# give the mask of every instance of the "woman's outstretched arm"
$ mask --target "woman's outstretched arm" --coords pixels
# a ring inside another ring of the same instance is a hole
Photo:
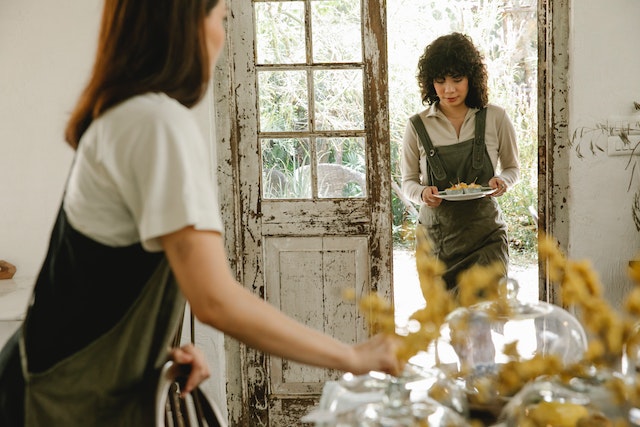
[[[321,332],[301,324],[242,287],[234,278],[228,265],[222,237],[218,232],[196,230],[192,227],[187,227],[162,237],[162,245],[180,287],[196,317],[201,321],[259,350],[301,363],[360,374],[375,370],[398,375],[403,367],[396,357],[397,337],[379,335],[361,344],[351,345],[339,341]]]

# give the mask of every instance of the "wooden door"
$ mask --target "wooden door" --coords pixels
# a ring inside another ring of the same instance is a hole
[[[222,180],[233,185],[236,196],[233,207],[223,193],[223,205],[238,212],[230,246],[236,254],[242,284],[299,321],[352,344],[369,336],[356,305],[343,300],[343,289],[355,289],[357,296],[376,290],[391,300],[392,262],[390,164],[386,63],[385,1],[372,0],[226,0],[229,8],[226,67],[230,72],[230,83],[218,83],[217,111],[227,109],[231,125],[227,131],[231,149],[223,154]],[[231,425],[262,426],[294,426],[317,402],[324,382],[341,374],[299,365],[240,346],[239,381],[231,380],[230,417]]]

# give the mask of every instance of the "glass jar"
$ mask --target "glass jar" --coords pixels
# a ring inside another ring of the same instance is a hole
[[[523,302],[517,299],[518,285],[510,279],[504,297],[496,301],[487,301],[468,307],[461,307],[451,312],[447,317],[435,346],[436,365],[448,375],[459,378],[463,381],[472,409],[485,410],[497,415],[510,396],[500,395],[497,385],[498,374],[504,365],[516,357],[520,360],[528,360],[538,356],[554,356],[565,366],[580,362],[587,348],[587,339],[584,329],[578,320],[567,311],[558,306],[540,301],[536,302]]]
[[[453,426],[468,427],[466,416],[468,412],[466,396],[460,385],[454,382],[437,369],[425,369],[408,363],[403,373],[399,378],[377,372],[356,376],[347,373],[337,381],[326,383],[324,388],[319,407],[309,415],[303,418],[303,422],[315,422],[315,427],[421,427],[425,426],[436,427]],[[440,401],[431,397],[430,393],[438,397]]]
[[[500,415],[499,420],[505,427],[528,426],[534,427],[552,425],[558,427],[593,426],[608,426],[629,425],[629,405],[626,398],[624,381],[621,375],[615,372],[607,370],[593,370],[589,375],[564,379],[557,376],[541,377],[525,385],[507,404]]]

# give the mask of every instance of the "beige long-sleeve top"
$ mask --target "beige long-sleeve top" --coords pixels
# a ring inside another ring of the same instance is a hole
[[[497,177],[502,178],[509,188],[518,181],[520,173],[519,159],[515,131],[511,122],[504,109],[498,106],[490,104],[487,108],[485,139],[486,147]],[[401,161],[402,189],[405,196],[414,203],[422,204],[421,194],[427,183],[428,172],[425,151],[413,126],[408,122],[405,132],[402,146]],[[439,109],[437,103],[430,106],[419,114],[435,147],[456,144],[473,138],[475,133],[475,113],[479,110],[471,107],[467,112],[458,137],[453,125]]]

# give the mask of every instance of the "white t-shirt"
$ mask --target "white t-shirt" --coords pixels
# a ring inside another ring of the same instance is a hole
[[[188,226],[193,226],[197,229],[223,231],[223,225],[218,205],[217,182],[208,147],[190,110],[165,94],[151,93],[131,98],[110,109],[92,123],[81,139],[69,179],[63,205],[69,222],[77,231],[105,245],[116,247],[126,246],[140,242],[146,250],[154,252],[162,250],[159,237]]]

